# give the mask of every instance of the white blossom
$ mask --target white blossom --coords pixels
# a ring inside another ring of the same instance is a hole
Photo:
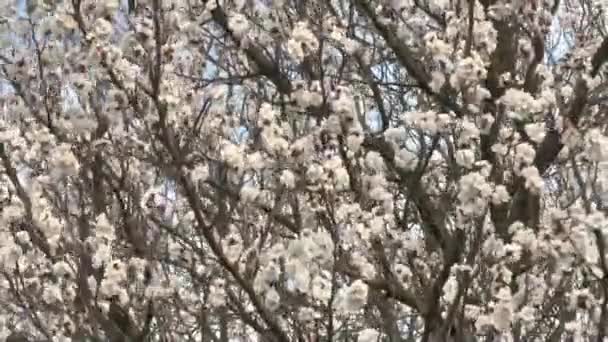
[[[295,26],[291,34],[291,38],[287,43],[287,48],[291,56],[292,56],[298,60],[302,60],[305,56],[315,52],[318,48],[318,40],[305,22],[298,22]]]
[[[107,39],[111,34],[113,30],[112,24],[108,21],[102,18],[100,18],[96,20],[95,25],[95,34],[98,38],[103,39]]]
[[[224,147],[222,151],[223,157],[225,162],[230,166],[235,168],[239,168],[243,166],[244,161],[243,154],[239,147],[231,143],[227,143]]]
[[[587,133],[586,137],[588,149],[587,152],[591,160],[599,162],[608,161],[608,138],[604,135],[597,129],[592,129]]]
[[[371,329],[365,329],[361,331],[360,331],[358,335],[357,342],[375,342],[379,341],[380,335],[377,330]]]
[[[286,188],[291,189],[295,188],[295,184],[296,180],[295,179],[295,175],[289,170],[284,170],[281,175],[280,180],[281,182]]]
[[[455,158],[458,165],[459,165],[465,168],[471,168],[475,162],[475,158],[474,151],[473,151],[469,149],[463,149],[465,150],[461,150],[457,151]]]
[[[226,295],[224,291],[223,286],[222,284],[218,284],[210,287],[209,302],[209,304],[213,307],[221,307],[225,305],[226,303]]]
[[[545,136],[545,131],[544,124],[540,123],[535,123],[537,124],[528,124],[525,126],[525,130],[528,135],[529,135],[531,140],[537,143],[541,143]]]
[[[544,182],[542,178],[539,173],[537,168],[533,166],[529,166],[524,168],[521,172],[521,174],[525,179],[525,184],[526,188],[536,192],[540,191],[544,187]]]
[[[395,155],[395,164],[399,167],[408,171],[410,171],[414,170],[417,164],[417,157],[415,154],[404,148],[404,149],[399,150]]]
[[[432,79],[430,84],[429,85],[432,90],[437,93],[439,93],[445,82],[445,76],[440,72],[435,71],[430,75],[432,75]]]
[[[342,309],[346,312],[354,312],[359,310],[367,303],[368,287],[362,280],[357,280],[349,286],[341,289],[341,305]]]
[[[517,144],[515,151],[517,160],[526,165],[529,165],[533,163],[536,155],[536,152],[533,146],[527,143],[523,143],[518,145]]]
[[[0,1],[0,73],[0,320],[0,341],[21,332],[31,340],[112,339],[115,331],[101,320],[117,321],[127,336],[148,326],[146,340],[202,338],[201,323],[230,340],[244,335],[256,340],[328,340],[346,331],[355,342],[379,342],[399,333],[442,340],[451,338],[451,323],[462,325],[463,339],[539,340],[547,337],[585,342],[599,334],[602,316],[603,242],[607,234],[608,142],[605,120],[605,42],[595,21],[602,22],[603,4],[587,7],[576,1],[496,1],[484,7],[483,1],[424,0],[355,1],[342,7],[327,1],[246,1],[163,1],[126,8],[127,1],[69,1]],[[384,307],[378,298],[390,304],[396,324],[386,324]],[[564,48],[558,39],[563,31],[575,38]],[[558,326],[560,313],[568,318]]]
[[[335,187],[337,191],[343,191],[348,189],[350,185],[350,177],[347,170],[343,167],[340,167],[335,170],[334,171]]]
[[[383,172],[384,162],[380,154],[374,151],[371,151],[366,154],[366,158],[365,160],[367,168],[376,172]]]
[[[250,27],[249,23],[245,16],[241,14],[237,13],[233,13],[229,19],[229,26],[237,38],[243,38]]]
[[[530,94],[520,90],[509,88],[505,93],[500,100],[509,110],[512,116],[517,119],[522,119],[527,118],[530,114],[538,112],[541,108],[535,98]]]
[[[104,239],[108,242],[113,241],[114,237],[114,228],[107,218],[106,214],[102,214],[97,217],[97,222],[95,228],[95,236]]]
[[[272,288],[266,293],[265,300],[265,304],[268,308],[269,310],[274,311],[278,309],[280,305],[280,297],[277,291],[273,288]]]
[[[53,164],[56,168],[55,171],[58,176],[72,176],[77,174],[80,168],[79,162],[78,161],[72,152],[70,146],[66,144],[60,144],[56,149],[54,153],[56,157],[53,160]]]
[[[492,195],[492,202],[497,205],[500,204],[505,203],[509,201],[510,196],[505,186],[503,185],[497,185],[495,189],[493,194]]]
[[[298,319],[301,321],[305,322],[309,322],[313,320],[319,316],[317,312],[312,308],[308,307],[303,307],[305,308],[301,308],[298,314]]]
[[[314,298],[323,302],[327,302],[331,297],[331,282],[327,279],[321,276],[316,276],[312,281],[311,286],[312,288],[311,293]]]
[[[199,164],[191,171],[191,177],[194,182],[203,181],[207,180],[209,176],[209,170],[207,165],[203,165]]]
[[[61,293],[61,289],[57,286],[53,284],[48,284],[44,289],[43,296],[43,300],[48,304],[52,304],[63,301],[63,297]]]

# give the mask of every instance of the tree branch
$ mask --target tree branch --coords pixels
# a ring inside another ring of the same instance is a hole
[[[419,84],[423,91],[437,100],[443,106],[448,110],[452,111],[457,115],[461,117],[464,115],[464,111],[444,93],[437,93],[432,90],[430,86],[431,78],[429,74],[424,70],[424,66],[414,57],[413,51],[403,43],[402,39],[398,38],[394,29],[384,24],[377,16],[367,0],[354,0],[355,5],[373,24],[376,29],[384,39],[386,43],[396,55],[400,63]]]
[[[536,157],[534,163],[542,175],[554,162],[556,158],[563,146],[559,132],[556,130],[549,131],[537,150]],[[575,85],[574,97],[570,103],[570,109],[566,112],[567,125],[574,129],[578,128],[578,123],[580,119],[588,100],[588,94],[589,90],[585,81],[581,76]],[[608,61],[608,37],[602,41],[599,49],[595,52],[592,58],[592,68],[590,76],[596,77],[602,65]]]

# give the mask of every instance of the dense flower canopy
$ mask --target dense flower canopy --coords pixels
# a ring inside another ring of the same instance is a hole
[[[607,192],[608,188],[608,72],[607,1],[596,0],[103,0],[0,0],[0,102],[3,112],[0,129],[0,341],[241,341],[296,342],[347,341],[601,341],[608,336]]]

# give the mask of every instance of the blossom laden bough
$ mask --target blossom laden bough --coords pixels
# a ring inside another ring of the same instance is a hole
[[[152,0],[125,8],[121,1],[76,0],[67,2],[33,1],[23,8],[7,2],[0,6],[0,291],[0,340],[130,340],[347,341],[414,340],[439,342],[476,339],[597,341],[608,336],[606,237],[606,94],[605,65],[608,59],[608,40],[602,37],[605,6],[588,1],[332,1],[286,2]]]

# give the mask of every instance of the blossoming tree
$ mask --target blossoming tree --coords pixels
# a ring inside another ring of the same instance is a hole
[[[606,193],[608,83],[603,66],[608,59],[606,1],[585,0],[128,0],[129,8],[115,0],[26,1],[24,6],[3,0],[1,16],[0,76],[4,83],[1,99],[4,111],[0,127],[0,337],[9,341],[248,341],[288,342],[355,341],[603,341],[608,335],[608,289]]]

